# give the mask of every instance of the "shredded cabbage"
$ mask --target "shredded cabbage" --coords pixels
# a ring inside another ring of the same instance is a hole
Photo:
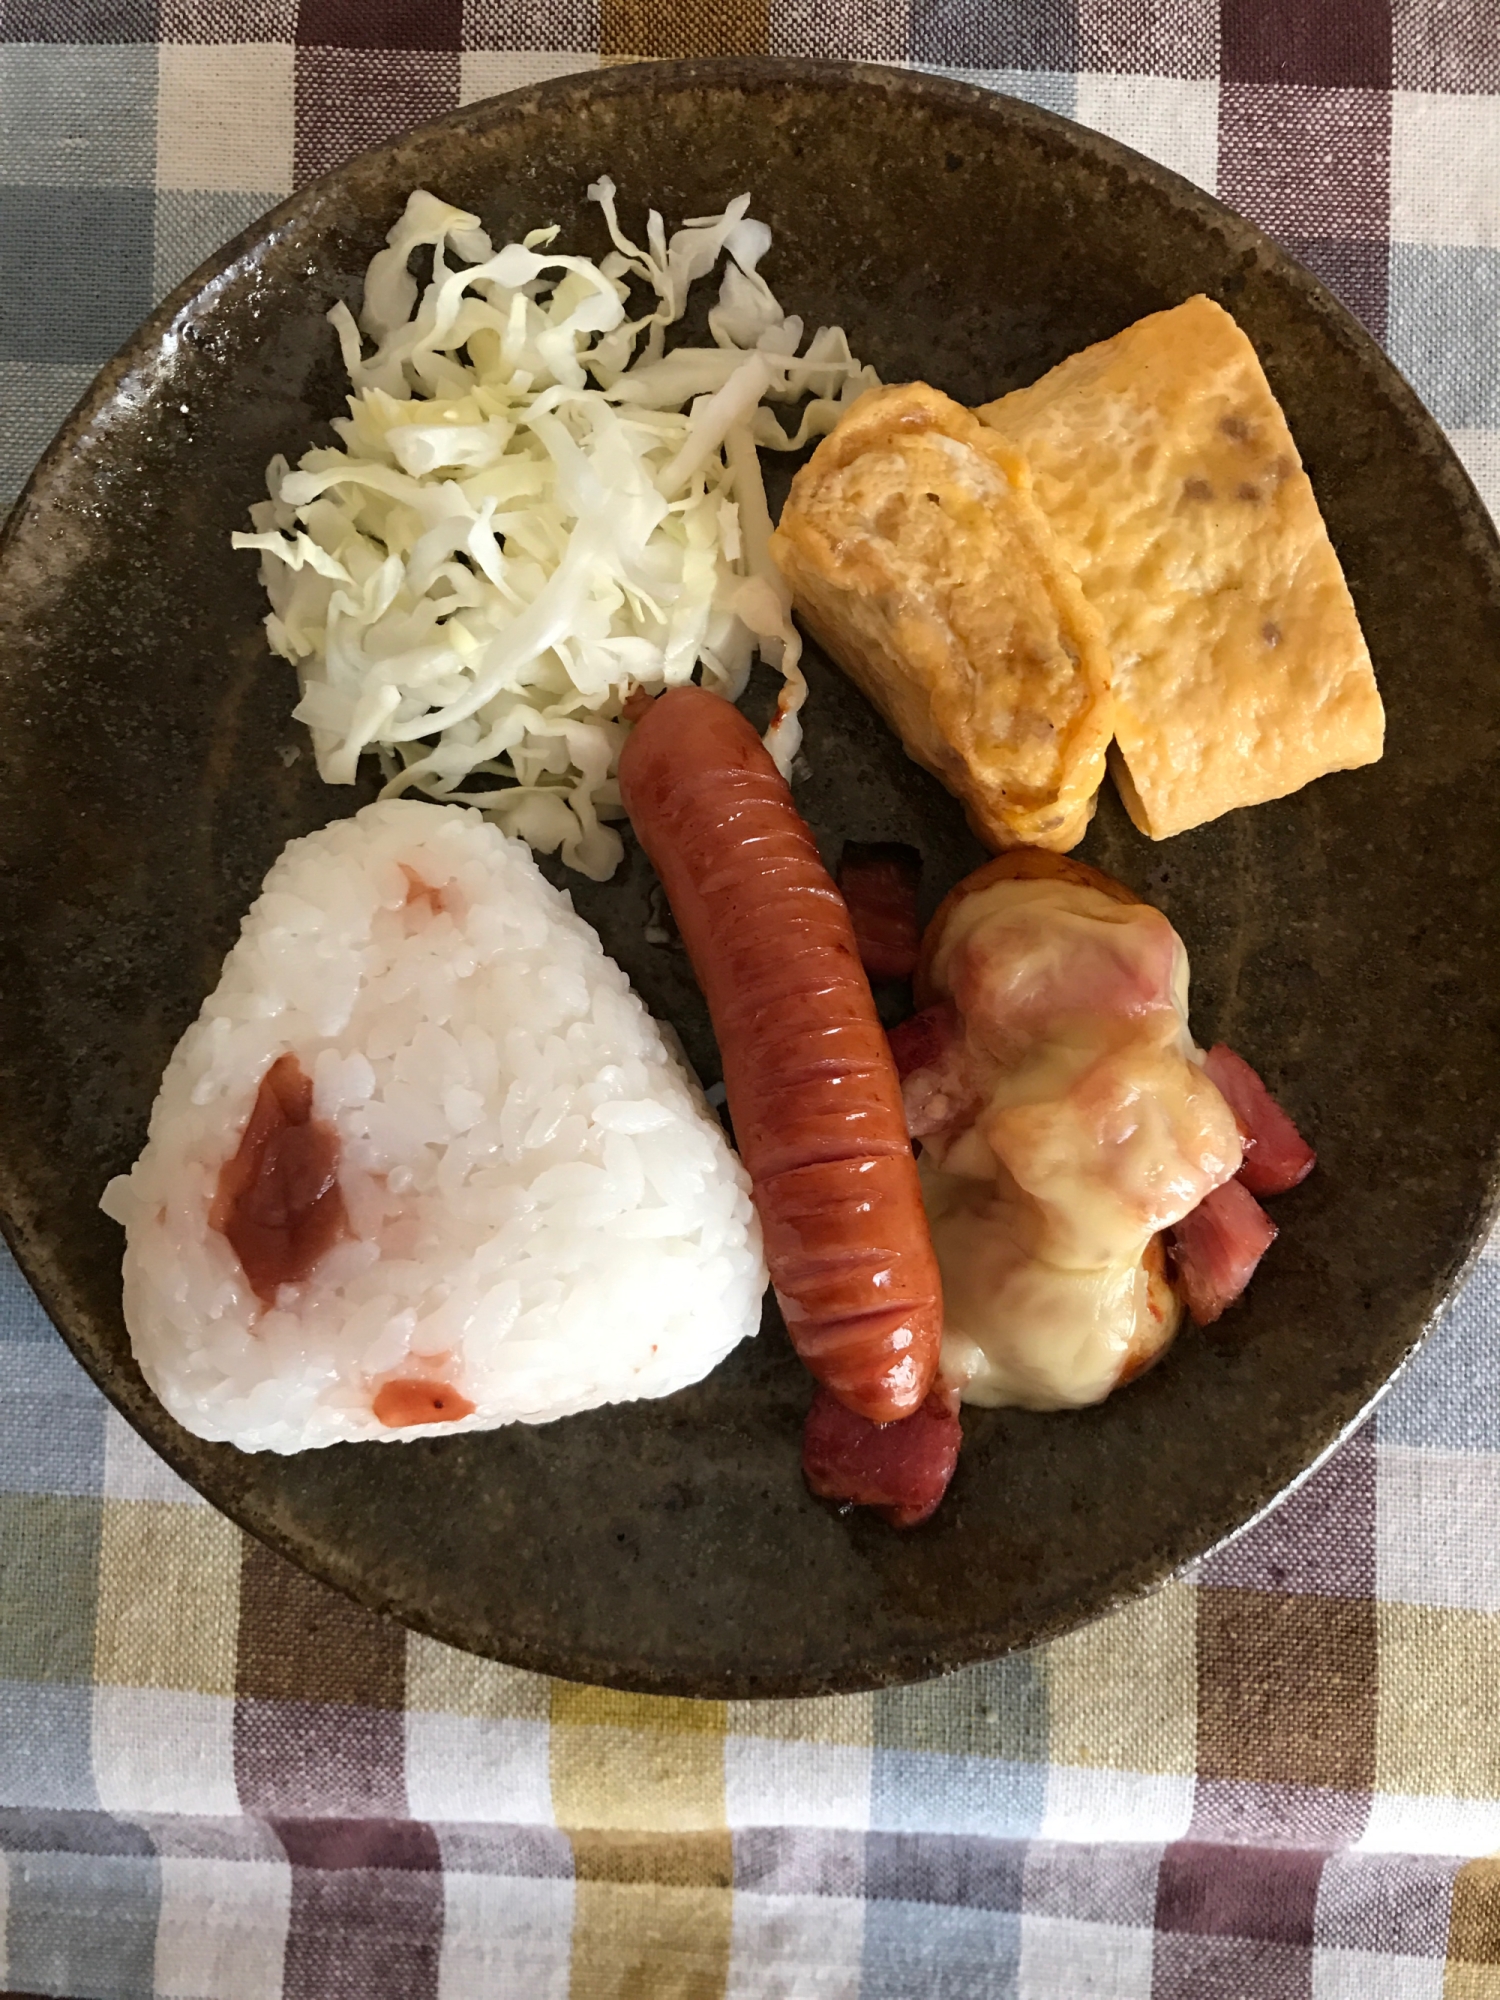
[[[691,219],[670,238],[652,210],[644,250],[621,233],[611,181],[591,185],[616,248],[599,264],[554,252],[555,228],[495,250],[476,218],[418,189],[368,269],[359,321],[341,301],[330,313],[353,388],[336,447],[307,451],[294,471],[279,455],[267,470],[268,500],[251,509],[255,532],[233,535],[234,547],[261,550],[271,647],[297,666],[303,694],[293,714],[308,726],[323,779],[350,784],[366,751],[380,756],[387,798],[409,790],[481,808],[504,827],[597,881],[611,876],[622,854],[616,774],[627,697],[693,677],[737,700],[756,651],[784,676],[767,746],[785,774],[799,746],[805,689],[788,594],[768,551],[771,526],[756,446],[791,451],[831,429],[850,402],[878,379],[852,355],[842,328],[820,328],[803,348],[803,322],[784,312],[757,269],[772,239],[742,194],[719,216]],[[718,301],[708,317],[713,347],[666,349],[666,331],[683,315],[690,287],[723,261]],[[627,318],[632,279],[656,294],[645,317]],[[407,268],[415,250],[431,248],[432,277],[422,288]],[[791,434],[766,405],[807,400]]]

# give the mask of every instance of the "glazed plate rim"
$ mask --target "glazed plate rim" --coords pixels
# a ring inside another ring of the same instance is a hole
[[[1345,343],[1352,341],[1365,376],[1375,375],[1406,421],[1440,451],[1468,489],[1468,510],[1495,557],[1500,551],[1489,516],[1442,431],[1377,343],[1320,281],[1265,233],[1188,181],[1110,138],[1035,105],[963,82],[912,70],[774,57],[726,57],[639,64],[568,74],[471,104],[384,143],[305,185],[225,245],[175,288],[96,376],[33,471],[0,536],[0,593],[9,552],[32,506],[84,435],[106,427],[124,384],[137,377],[146,403],[154,392],[153,368],[183,334],[195,308],[230,274],[257,260],[314,205],[366,165],[422,144],[430,135],[471,132],[477,138],[495,124],[580,99],[588,103],[693,87],[732,92],[744,80],[778,80],[833,92],[850,84],[998,120],[1151,182],[1179,209],[1185,208],[1298,282],[1309,308],[1330,318]],[[0,1229],[68,1347],[116,1408],[178,1474],[245,1530],[311,1574],[368,1607],[438,1639],[537,1672],[649,1693],[760,1696],[863,1691],[924,1677],[997,1655],[997,1648],[938,1634],[931,1646],[844,1671],[748,1677],[728,1662],[717,1686],[701,1675],[643,1673],[497,1635],[493,1648],[477,1644],[474,1632],[452,1630],[347,1571],[281,1525],[258,1495],[220,1495],[191,1465],[176,1426],[148,1390],[134,1395],[110,1374],[85,1332],[74,1333],[15,1214],[20,1180],[0,1153]],[[1361,1422],[1404,1367],[1464,1281],[1500,1208],[1500,1186],[1491,1178],[1481,1224],[1402,1360],[1371,1385],[1354,1415],[1339,1414],[1317,1453],[1291,1480],[1280,1480],[1239,1525],[1204,1542],[1199,1559],[1243,1533],[1311,1475]],[[1041,1615],[1025,1645],[1050,1639],[1139,1598],[1178,1573],[1175,1556],[1155,1572],[1081,1604],[1070,1614]]]

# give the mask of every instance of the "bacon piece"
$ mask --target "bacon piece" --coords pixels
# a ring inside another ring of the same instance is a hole
[[[1277,1227],[1240,1181],[1233,1178],[1210,1193],[1195,1209],[1168,1233],[1176,1288],[1198,1326],[1214,1322],[1244,1291],[1260,1260],[1278,1234]]]
[[[888,1031],[888,1041],[902,1087],[903,1106],[910,1138],[919,1142],[977,1109],[978,1092],[958,1010],[950,1000],[929,1007]]]
[[[961,1441],[957,1394],[937,1386],[911,1416],[880,1426],[849,1410],[827,1388],[819,1388],[805,1422],[802,1466],[809,1489],[819,1498],[873,1508],[891,1527],[913,1527],[928,1519],[940,1503],[956,1468]]]
[[[1245,1156],[1238,1177],[1254,1196],[1280,1194],[1299,1184],[1313,1170],[1317,1155],[1300,1134],[1292,1120],[1276,1102],[1253,1067],[1225,1044],[1217,1044],[1208,1052],[1203,1068],[1231,1108],[1244,1140]]]
[[[861,962],[872,982],[911,978],[918,960],[921,939],[917,902],[922,859],[915,848],[903,843],[845,841],[835,880],[849,910]]]
[[[951,1001],[942,1001],[915,1014],[886,1033],[898,1075],[903,1081],[916,1071],[938,1066],[961,1033],[958,1012]]]

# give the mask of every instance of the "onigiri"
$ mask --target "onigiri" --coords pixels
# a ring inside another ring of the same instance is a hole
[[[125,1227],[124,1309],[136,1356],[155,1393],[188,1431],[250,1450],[294,1451],[344,1440],[393,1440],[549,1420],[616,1400],[664,1395],[700,1379],[758,1325],[766,1273],[748,1180],[690,1070],[566,896],[546,882],[526,845],[466,810],[398,799],[291,842],[273,866],[209,999],[170,1059],[136,1167],[110,1183],[101,1206]]]

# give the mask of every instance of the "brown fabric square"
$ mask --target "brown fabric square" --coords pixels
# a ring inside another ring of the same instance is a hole
[[[354,1707],[400,1710],[405,1698],[405,1633],[401,1627],[368,1611],[311,1578],[257,1542],[247,1541],[241,1579],[239,1647],[236,1692],[240,1696],[272,1701],[339,1703]]]
[[[472,50],[528,51],[597,51],[600,35],[600,0],[463,0],[463,47]]]
[[[0,0],[0,41],[17,42],[96,45],[149,42],[158,39],[158,0]]]
[[[1391,107],[1389,93],[1375,90],[1226,84],[1220,90],[1218,194],[1272,232],[1284,235],[1378,239],[1388,227]]]
[[[1259,1940],[1168,1933],[1154,1939],[1151,2000],[1312,2000],[1312,1954],[1311,1947]]]
[[[277,1836],[293,1866],[325,1870],[380,1869],[402,1871],[441,1871],[442,1857],[436,1836],[426,1822],[400,1819],[281,1818],[275,1822]]]
[[[330,1821],[277,1822],[276,1830],[294,1867],[285,1960],[283,2000],[370,2000],[370,1995],[399,1994],[402,2000],[437,2000],[444,1913],[444,1894],[439,1843],[429,1827],[407,1821]]]
[[[462,0],[300,0],[296,38],[301,45],[390,50],[458,50],[462,45]]]
[[[1210,1585],[1294,1593],[1313,1592],[1344,1596],[1375,1595],[1375,1554],[1376,1474],[1373,1426],[1366,1426],[1350,1439],[1282,1503],[1203,1565],[1201,1581]]]
[[[768,53],[770,45],[769,0],[600,0],[600,53],[606,56],[630,56],[667,59],[714,55]]]
[[[1388,241],[1304,236],[1290,232],[1281,238],[1287,248],[1313,271],[1380,342],[1385,340],[1388,320],[1390,253]],[[1363,1549],[1337,1544],[1324,1557],[1341,1571],[1363,1557]]]
[[[165,43],[206,44],[284,44],[294,41],[299,0],[160,0],[159,40]]]
[[[1196,1934],[1311,1945],[1318,1888],[1326,1855],[1320,1851],[1232,1845],[1221,1842],[1181,1842],[1168,1846],[1162,1856],[1157,1884],[1156,1927],[1160,1932]]]
[[[1201,1778],[1326,1787],[1352,1794],[1372,1791],[1375,1778],[1377,1666],[1376,1611],[1372,1600],[1276,1594],[1202,1587],[1198,1594],[1198,1771]]]
[[[1450,1962],[1500,1967],[1500,1860],[1487,1857],[1465,1863],[1455,1878],[1447,1954]]]
[[[1393,77],[1395,88],[1435,92],[1476,93],[1500,91],[1500,35],[1495,0],[1395,0],[1393,27]]]
[[[298,184],[339,165],[355,154],[458,106],[461,61],[457,49],[432,51],[420,49],[384,50],[299,46],[296,59],[296,135],[294,170]]]
[[[1391,0],[1221,0],[1221,74],[1226,82],[1389,88],[1391,80]]]
[[[340,1704],[238,1699],[234,1707],[233,1750],[236,1787],[243,1810],[263,1816],[295,1818],[328,1813],[385,1818],[405,1816],[408,1805],[405,1783],[405,1727],[403,1715],[392,1709],[353,1708]]]
[[[1198,0],[1079,0],[1079,67],[1085,71],[1159,76],[1195,80],[1213,78],[1218,72],[1219,42],[1217,9]]]
[[[907,46],[908,12],[907,0],[772,0],[769,11],[771,51],[783,55],[895,63],[904,61]]]

